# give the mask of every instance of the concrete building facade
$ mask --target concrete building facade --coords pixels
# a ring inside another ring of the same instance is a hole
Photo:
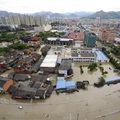
[[[102,42],[109,43],[113,43],[115,39],[116,35],[116,31],[115,30],[107,29],[100,29],[98,33],[98,37]]]
[[[8,21],[6,17],[4,16],[2,16],[1,19],[2,24],[8,24]]]
[[[4,16],[2,16],[0,20],[2,24],[9,24],[24,25],[30,26],[35,25],[40,26],[44,26],[44,29],[48,29],[49,26],[47,24],[45,20],[44,16],[39,16],[25,15],[18,15],[20,16],[14,15],[15,16],[9,15],[8,18]]]
[[[8,18],[9,24],[14,24],[14,21],[13,16],[9,15]]]
[[[30,15],[29,17],[30,21],[30,25],[33,26],[31,25],[35,25],[34,16]]]

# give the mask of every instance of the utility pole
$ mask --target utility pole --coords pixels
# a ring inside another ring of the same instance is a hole
[[[77,120],[79,120],[79,113],[77,113]]]

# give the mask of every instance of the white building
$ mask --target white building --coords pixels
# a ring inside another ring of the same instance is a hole
[[[2,24],[8,24],[8,21],[6,17],[4,16],[2,16],[1,19]]]
[[[38,27],[34,27],[34,31],[38,32],[42,32],[51,30],[51,25],[49,24],[45,24],[47,25],[43,25]]]
[[[12,16],[13,18],[13,20],[14,24],[19,25],[20,25],[20,21],[18,16],[14,15],[16,16]]]
[[[32,25],[30,26],[35,25],[35,21],[33,16],[31,15],[29,16],[30,20],[30,25]]]
[[[58,55],[46,55],[46,56],[41,65],[40,66],[40,70],[45,72],[54,73],[55,71],[55,70],[57,63]]]
[[[23,25],[25,24],[24,15],[19,15],[20,24]]]
[[[99,51],[95,51],[96,57],[96,62],[109,62],[109,59],[105,56],[103,52]]]
[[[30,16],[28,15],[24,15],[25,25],[30,26],[31,25],[30,22]]]
[[[66,51],[65,52],[64,58],[67,59],[71,59],[75,62],[109,62],[109,59],[101,52],[103,51],[96,51],[95,49],[83,48],[73,48],[71,49],[70,49]]]
[[[14,21],[13,16],[9,15],[8,18],[9,24],[14,24]]]

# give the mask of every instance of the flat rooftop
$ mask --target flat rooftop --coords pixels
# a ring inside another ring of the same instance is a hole
[[[55,67],[57,62],[58,55],[47,55],[40,66],[41,67]]]
[[[81,53],[81,57],[95,57],[94,53]]]

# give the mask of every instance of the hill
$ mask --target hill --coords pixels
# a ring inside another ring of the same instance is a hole
[[[97,17],[100,17],[102,19],[120,19],[120,12],[115,12],[113,11],[109,12],[105,12],[101,10],[102,11],[99,11],[89,16],[86,17],[93,19]]]
[[[4,16],[15,15],[20,15],[20,13],[16,13],[4,11],[0,11],[0,16]]]

